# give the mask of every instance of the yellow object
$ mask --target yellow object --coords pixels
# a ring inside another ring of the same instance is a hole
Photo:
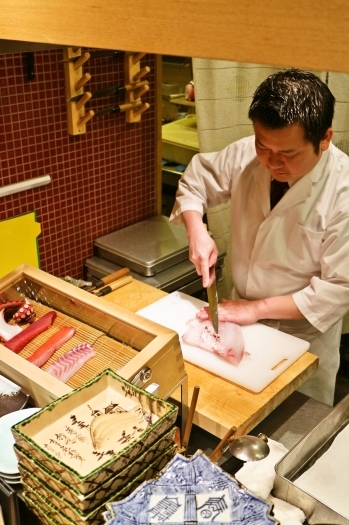
[[[39,268],[40,262],[37,241],[37,237],[41,232],[41,225],[36,222],[36,215],[34,211],[5,220],[0,221],[0,244],[1,248],[0,265],[0,277],[2,277],[24,263],[30,264],[32,266]]]
[[[196,115],[188,115],[187,117],[162,126],[162,158],[179,164],[188,165],[194,154],[199,153],[199,144],[197,126],[197,119]]]

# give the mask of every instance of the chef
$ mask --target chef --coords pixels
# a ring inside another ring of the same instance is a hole
[[[332,127],[335,99],[326,85],[312,73],[290,68],[269,76],[256,90],[249,111],[254,128],[254,136],[247,137],[231,144],[221,151],[195,155],[180,181],[173,210],[170,219],[174,223],[184,222],[189,240],[189,256],[206,287],[212,282],[218,251],[203,222],[203,216],[207,209],[231,200],[232,275],[234,286],[230,299],[223,299],[219,306],[219,320],[245,324],[261,322],[308,341],[310,345],[310,351],[319,357],[319,369],[299,390],[313,398],[333,406],[336,376],[339,365],[339,353],[342,319],[349,309],[349,158],[332,144],[333,131]],[[209,319],[209,310],[206,306],[197,314],[202,320]]]

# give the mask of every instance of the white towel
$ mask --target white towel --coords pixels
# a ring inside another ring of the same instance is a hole
[[[274,517],[280,522],[280,525],[295,525],[300,524],[304,522],[306,517],[303,511],[287,502],[269,495],[267,500],[274,505],[273,510]]]
[[[280,525],[296,525],[305,521],[305,516],[302,510],[284,501],[269,495],[273,488],[275,479],[275,465],[288,451],[282,444],[271,439],[267,439],[270,451],[267,457],[261,460],[246,462],[242,468],[235,474],[235,478],[245,487],[252,492],[263,499],[270,501],[274,506],[274,516],[280,523]]]
[[[242,468],[235,474],[235,477],[239,482],[258,496],[264,499],[268,497],[274,485],[275,475],[275,465],[288,451],[282,444],[271,439],[268,439],[268,443],[270,451],[267,457],[258,461],[252,461],[246,462]]]

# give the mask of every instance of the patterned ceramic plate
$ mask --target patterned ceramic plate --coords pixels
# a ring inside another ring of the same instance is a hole
[[[109,509],[103,515],[107,525],[151,525],[159,523],[170,525],[176,525],[180,523],[188,523],[200,525],[208,524],[231,525],[274,525],[278,523],[270,514],[271,507],[269,503],[243,488],[237,481],[208,459],[199,449],[192,458],[186,458],[178,453],[162,472],[157,479],[146,482],[141,485],[130,495],[122,501],[109,503],[105,506]]]

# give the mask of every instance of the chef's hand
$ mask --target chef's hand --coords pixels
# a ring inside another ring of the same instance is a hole
[[[256,301],[249,301],[241,299],[231,301],[233,300],[222,299],[218,306],[218,313],[219,321],[232,322],[242,325],[256,323],[259,319],[257,310],[255,305]],[[203,308],[197,313],[197,317],[202,320],[210,319],[209,306]]]
[[[240,325],[251,324],[263,319],[294,320],[304,319],[304,316],[295,303],[293,298],[290,294],[289,296],[277,296],[264,299],[250,301],[241,299],[233,300],[222,299],[218,306],[218,313],[219,321],[233,322]],[[209,307],[204,307],[197,313],[197,317],[202,320],[210,319]]]
[[[182,215],[184,220],[189,241],[189,259],[195,266],[198,275],[202,276],[202,283],[205,288],[210,285],[214,278],[214,272],[210,272],[210,268],[215,266],[217,260],[218,252],[217,246],[207,231],[206,225],[202,221],[202,215],[198,212],[193,210],[182,212]]]

